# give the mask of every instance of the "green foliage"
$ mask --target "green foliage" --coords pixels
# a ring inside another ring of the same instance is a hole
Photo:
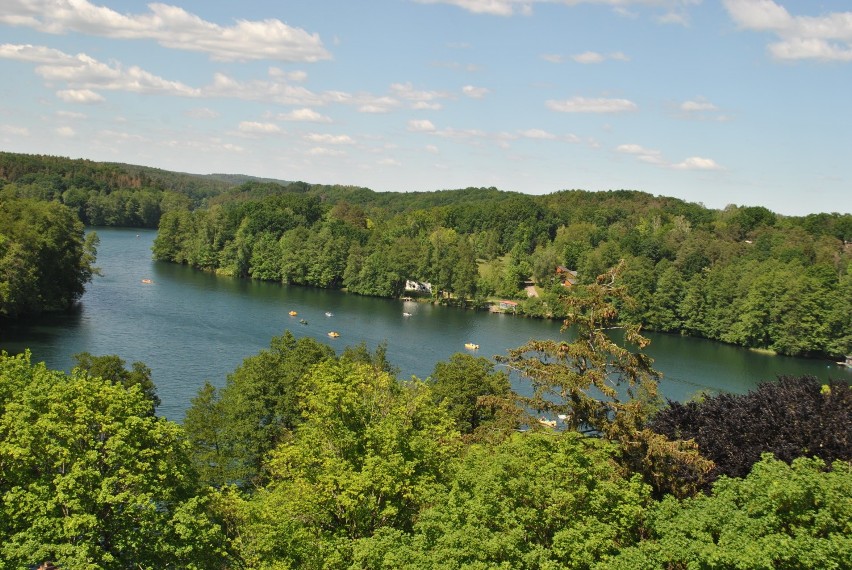
[[[174,209],[178,203],[184,208],[197,207],[210,197],[218,194],[235,184],[208,177],[171,172],[145,167],[112,163],[101,163],[85,160],[74,160],[62,157],[28,155],[0,152],[0,179],[9,182],[6,190],[21,198],[60,202],[72,209],[84,224],[95,226],[111,226],[156,228],[162,213]]]
[[[618,438],[622,432],[639,428],[647,411],[637,395],[652,399],[656,396],[656,373],[651,367],[651,359],[639,351],[632,352],[629,347],[643,348],[650,342],[639,334],[639,326],[621,323],[614,302],[629,303],[624,287],[615,283],[622,266],[600,276],[596,283],[573,290],[562,298],[566,317],[562,330],[574,336],[574,341],[534,340],[509,352],[509,356],[499,359],[531,381],[533,396],[519,399],[524,407],[553,416],[562,415],[570,428],[600,433],[610,438]],[[624,346],[615,343],[609,335],[616,327],[624,333]]]
[[[266,181],[243,176],[195,176],[135,166],[0,153],[0,183],[6,180],[6,195],[66,203],[87,224],[151,227],[159,221],[160,231],[154,247],[154,257],[222,274],[328,288],[343,288],[358,294],[388,297],[401,296],[406,278],[433,284],[436,296],[448,303],[482,302],[488,296],[525,299],[521,286],[532,277],[545,292],[558,285],[553,271],[558,264],[577,270],[580,283],[589,284],[621,259],[626,259],[625,284],[637,304],[628,314],[650,329],[694,335],[793,355],[840,356],[852,352],[852,305],[848,302],[852,233],[852,214],[824,213],[798,218],[778,215],[761,206],[729,206],[719,212],[694,203],[632,191],[587,192],[573,189],[538,197],[486,188],[403,193],[379,193],[359,187]],[[548,318],[563,317],[548,301],[530,301],[525,314]],[[28,262],[13,252],[7,262],[26,282]],[[479,277],[476,264],[503,259]]]
[[[623,322],[619,316],[618,306],[630,306],[631,302],[624,287],[615,283],[624,267],[623,263],[599,276],[596,283],[572,289],[562,300],[566,317],[561,331],[573,334],[574,341],[532,340],[499,359],[531,381],[532,396],[516,398],[523,409],[547,414],[540,419],[532,417],[528,420],[532,427],[560,420],[566,428],[602,437],[622,444],[623,461],[633,470],[644,474],[657,491],[689,495],[702,485],[713,464],[700,457],[691,442],[670,440],[644,427],[656,401],[658,373],[651,367],[651,359],[640,350],[650,342],[640,334],[639,326]],[[616,329],[623,331],[622,344],[615,343],[611,336]]]
[[[453,419],[456,427],[461,433],[474,439],[488,438],[492,432],[502,433],[515,428],[514,415],[507,412],[511,391],[508,375],[503,372],[495,372],[493,363],[484,358],[456,352],[448,362],[437,362],[431,378],[432,393],[436,403],[444,405]]]
[[[288,330],[284,335],[272,338],[269,349],[247,358],[228,378],[225,386],[218,393],[210,386],[205,387],[195,399],[187,412],[184,424],[187,435],[193,446],[193,460],[204,482],[216,486],[227,484],[252,485],[263,481],[262,466],[266,456],[281,440],[284,435],[302,421],[299,396],[305,376],[313,366],[334,356],[332,349],[309,338],[296,339]]]
[[[156,386],[151,377],[151,370],[143,362],[133,362],[131,370],[126,370],[124,360],[115,355],[94,356],[87,352],[74,355],[77,367],[94,377],[99,377],[123,385],[126,389],[138,384],[143,394],[151,403],[151,415],[156,409],[162,402],[156,392]]]
[[[613,460],[617,453],[615,446],[599,440],[584,439],[578,433],[550,434],[517,434],[496,447],[476,445],[467,451],[446,492],[420,515],[412,533],[387,531],[379,533],[355,546],[356,566],[364,568],[436,569],[441,568],[590,569],[596,561],[617,553],[620,548],[637,542],[645,511],[651,503],[650,490],[638,476],[626,477]]]
[[[300,400],[303,420],[273,452],[268,467],[271,482],[243,504],[240,552],[248,567],[297,567],[302,568],[347,567],[353,540],[369,536],[381,528],[411,529],[417,515],[446,479],[449,462],[459,450],[459,440],[450,420],[433,402],[428,387],[417,381],[400,385],[392,376],[367,364],[341,360],[328,360],[316,366],[305,379]]]
[[[150,415],[151,403],[137,386],[129,387],[76,371],[70,376],[46,369],[43,364],[31,365],[29,354],[14,357],[0,356],[0,542],[0,564],[6,568],[21,568],[49,559],[66,568],[215,568],[224,566],[223,534],[206,512],[206,497],[199,493],[188,457],[188,448],[179,425]]]
[[[600,562],[598,569],[740,568],[773,570],[779,568],[812,568],[837,569],[848,568],[852,553],[852,470],[847,462],[836,462],[828,472],[822,460],[799,458],[790,465],[774,459],[767,454],[744,480],[723,478],[716,482],[711,496],[699,496],[680,503],[671,497],[658,504],[650,514],[645,532],[648,536],[637,545],[626,548],[615,558]]]
[[[19,317],[44,311],[68,309],[83,295],[85,285],[96,271],[94,263],[98,240],[96,234],[84,235],[83,227],[70,209],[55,202],[41,202],[7,196],[5,189],[0,194],[0,317]]]

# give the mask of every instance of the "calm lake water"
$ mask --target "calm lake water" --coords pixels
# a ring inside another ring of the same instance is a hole
[[[30,348],[34,361],[44,361],[50,368],[70,370],[74,354],[85,351],[96,355],[117,354],[129,364],[140,360],[150,367],[162,403],[159,414],[179,422],[199,387],[207,380],[219,387],[243,359],[268,346],[271,338],[288,330],[298,337],[309,336],[338,349],[364,342],[371,349],[386,341],[389,360],[401,370],[401,377],[429,377],[436,362],[448,359],[453,353],[465,351],[464,344],[471,341],[480,345],[476,354],[490,358],[533,339],[560,338],[559,323],[403,301],[362,297],[339,292],[220,277],[192,270],[187,267],[152,261],[151,248],[155,231],[98,228],[100,244],[97,264],[104,274],[90,283],[77,311],[31,322],[1,332],[0,349],[14,354]],[[649,333],[652,343],[647,351],[655,360],[655,368],[662,372],[661,393],[671,399],[684,400],[701,390],[741,393],[780,374],[799,375],[810,374],[822,378],[852,378],[850,371],[829,362],[767,355],[707,340]],[[333,329],[341,334],[336,340],[326,336]],[[297,317],[288,316],[289,311],[298,311]]]

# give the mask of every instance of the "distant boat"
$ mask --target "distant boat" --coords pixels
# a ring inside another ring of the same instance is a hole
[[[412,314],[408,312],[404,312],[401,314],[405,317],[409,317],[413,315]]]
[[[340,335],[338,332],[332,331],[328,333],[328,336],[332,338],[336,338],[340,336]]]
[[[479,345],[478,344],[467,342],[469,343],[465,343],[464,347],[470,350],[475,350],[479,349]]]
[[[541,425],[552,428],[555,428],[557,424],[557,420],[549,420],[543,417],[538,419],[538,421]]]
[[[308,321],[304,319],[300,319],[300,321],[299,322],[304,325],[307,325],[308,323]]]
[[[140,281],[144,284],[151,284],[154,282],[150,279],[143,279]]]
[[[296,316],[298,315],[297,311],[291,310],[289,313],[290,316]]]
[[[333,313],[329,311],[327,311],[326,313],[325,311],[325,316],[328,317],[332,317],[333,315]]]

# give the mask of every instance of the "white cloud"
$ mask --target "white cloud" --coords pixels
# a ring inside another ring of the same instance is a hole
[[[555,140],[557,136],[549,132],[539,129],[527,129],[519,133],[522,137],[531,139],[548,140]]]
[[[692,112],[713,111],[717,110],[716,105],[706,101],[701,100],[697,101],[686,101],[680,104],[680,110],[687,112]]]
[[[103,96],[89,89],[83,89],[79,90],[73,89],[68,90],[61,90],[56,93],[57,97],[64,101],[72,103],[87,104],[99,103],[105,100]]]
[[[387,112],[399,106],[399,101],[390,97],[376,97],[369,94],[362,94],[356,97],[344,92],[332,91],[317,93],[302,86],[287,83],[282,75],[274,72],[269,80],[240,81],[221,73],[214,74],[211,84],[198,88],[189,86],[180,82],[164,79],[135,66],[125,69],[117,62],[103,63],[85,54],[70,55],[61,51],[41,46],[4,44],[0,48],[0,58],[36,63],[35,72],[50,83],[65,82],[70,89],[66,91],[107,90],[197,98],[224,98],[271,103],[282,105],[319,106],[333,103],[359,105],[362,112]],[[74,93],[66,93],[66,97],[75,98]]]
[[[395,159],[391,158],[382,158],[375,163],[381,166],[402,166],[401,162]]]
[[[592,51],[587,51],[582,53],[571,55],[570,59],[577,63],[584,64],[595,64],[602,63],[608,60],[621,61],[629,61],[629,57],[622,52],[613,52],[608,54],[604,54]],[[551,63],[558,64],[563,63],[567,57],[559,54],[541,54],[540,58]]]
[[[616,151],[634,156],[639,160],[646,163],[667,168],[678,170],[720,170],[723,168],[713,160],[708,158],[696,157],[690,157],[679,163],[670,163],[664,159],[661,152],[655,149],[649,149],[637,144],[623,144],[616,147]]]
[[[360,113],[377,114],[389,113],[400,106],[400,101],[391,97],[379,97],[365,94],[361,94],[356,97],[350,97],[345,101],[338,102],[348,102],[354,104]]]
[[[18,136],[29,136],[29,131],[27,127],[21,127],[10,125],[0,125],[0,133],[7,135]]]
[[[220,115],[217,111],[204,107],[198,108],[191,109],[185,112],[185,115],[192,118],[201,119],[213,119],[219,117]]]
[[[46,33],[61,34],[71,32],[110,38],[151,40],[170,48],[206,53],[213,59],[227,61],[259,60],[263,59],[294,62],[313,62],[331,58],[319,36],[287,25],[276,19],[257,21],[239,20],[232,26],[223,26],[207,21],[179,7],[160,3],[148,3],[149,12],[141,14],[122,14],[107,7],[93,4],[87,0],[4,0],[0,22],[11,25],[30,27]]]
[[[323,147],[314,147],[307,151],[307,154],[313,156],[326,156],[335,157],[345,155],[345,152],[337,149],[331,149]]]
[[[661,165],[665,165],[665,161],[663,159],[660,151],[653,149],[649,149],[637,144],[622,144],[615,149],[619,152],[636,156],[641,161],[652,164]]]
[[[723,168],[713,160],[708,158],[698,157],[690,157],[679,163],[671,165],[671,168],[682,170],[720,170]]]
[[[298,82],[304,82],[307,78],[307,73],[301,70],[288,72],[276,67],[269,67],[268,74],[270,77],[279,78],[289,81]]]
[[[439,154],[439,149],[437,146],[433,145],[429,144],[431,145],[427,145],[424,147],[427,151],[428,152],[432,154]]]
[[[71,138],[76,134],[73,128],[67,126],[63,126],[55,129],[56,134],[61,137],[66,138]]]
[[[416,132],[432,132],[436,131],[435,125],[429,120],[422,119],[420,120],[412,120],[408,121],[408,130]]]
[[[484,98],[490,91],[486,88],[480,87],[476,87],[471,85],[467,85],[462,88],[463,94],[470,98],[479,99]]]
[[[83,113],[61,110],[56,112],[56,116],[64,119],[75,120],[81,120],[86,118],[87,116]]]
[[[550,109],[554,111],[570,113],[614,113],[621,112],[634,111],[639,108],[635,103],[626,99],[616,99],[575,97],[567,100],[548,100],[545,105]]]
[[[769,44],[768,49],[773,58],[783,60],[793,60],[812,59],[826,61],[852,62],[852,12],[834,12],[819,16],[792,16],[785,7],[771,0],[724,0],[724,4],[730,16],[739,27],[749,30],[774,32],[780,41]]]
[[[583,53],[571,56],[571,57],[575,62],[585,64],[601,63],[601,62],[605,61],[606,57],[600,53],[589,51]]]
[[[340,145],[338,144],[354,144],[355,141],[348,135],[335,135],[327,134],[311,133],[304,136],[305,140],[316,143]]]
[[[431,103],[423,101],[412,103],[411,108],[415,110],[439,110],[443,108],[442,104],[435,102],[436,103]]]
[[[303,108],[290,111],[289,113],[281,114],[277,117],[281,120],[300,122],[329,123],[332,119],[309,108]]]
[[[240,132],[251,134],[262,134],[267,135],[280,133],[281,131],[280,127],[273,123],[266,123],[247,121],[243,121],[239,123],[238,128]]]
[[[431,102],[440,99],[445,99],[451,96],[445,92],[416,90],[411,83],[395,83],[390,86],[392,92],[395,96],[405,100],[417,102]]]
[[[4,44],[0,48],[0,58],[37,63],[36,74],[51,82],[65,82],[74,89],[59,96],[82,102],[95,102],[98,97],[84,91],[95,89],[118,90],[142,93],[167,93],[185,96],[200,96],[199,91],[176,81],[169,81],[154,75],[136,66],[125,69],[118,64],[109,65],[82,53],[72,56],[61,51],[41,46]]]
[[[619,13],[623,13],[626,5],[642,5],[666,7],[670,9],[692,5],[701,0],[415,0],[424,4],[446,4],[453,5],[475,14],[484,14],[500,16],[511,16],[516,14],[527,15],[531,14],[533,5],[537,3],[544,3],[551,4],[555,3],[570,6],[581,4],[601,4],[610,6]]]

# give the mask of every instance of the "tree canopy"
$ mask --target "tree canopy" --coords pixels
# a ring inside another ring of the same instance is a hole
[[[0,355],[0,519],[0,560],[6,568],[23,568],[49,559],[64,568],[208,568],[220,566],[225,557],[221,528],[206,513],[204,492],[198,488],[189,460],[187,444],[179,425],[151,415],[151,404],[138,385],[129,387],[76,371],[71,375],[47,369],[43,364],[31,365],[29,353],[14,357]]]

